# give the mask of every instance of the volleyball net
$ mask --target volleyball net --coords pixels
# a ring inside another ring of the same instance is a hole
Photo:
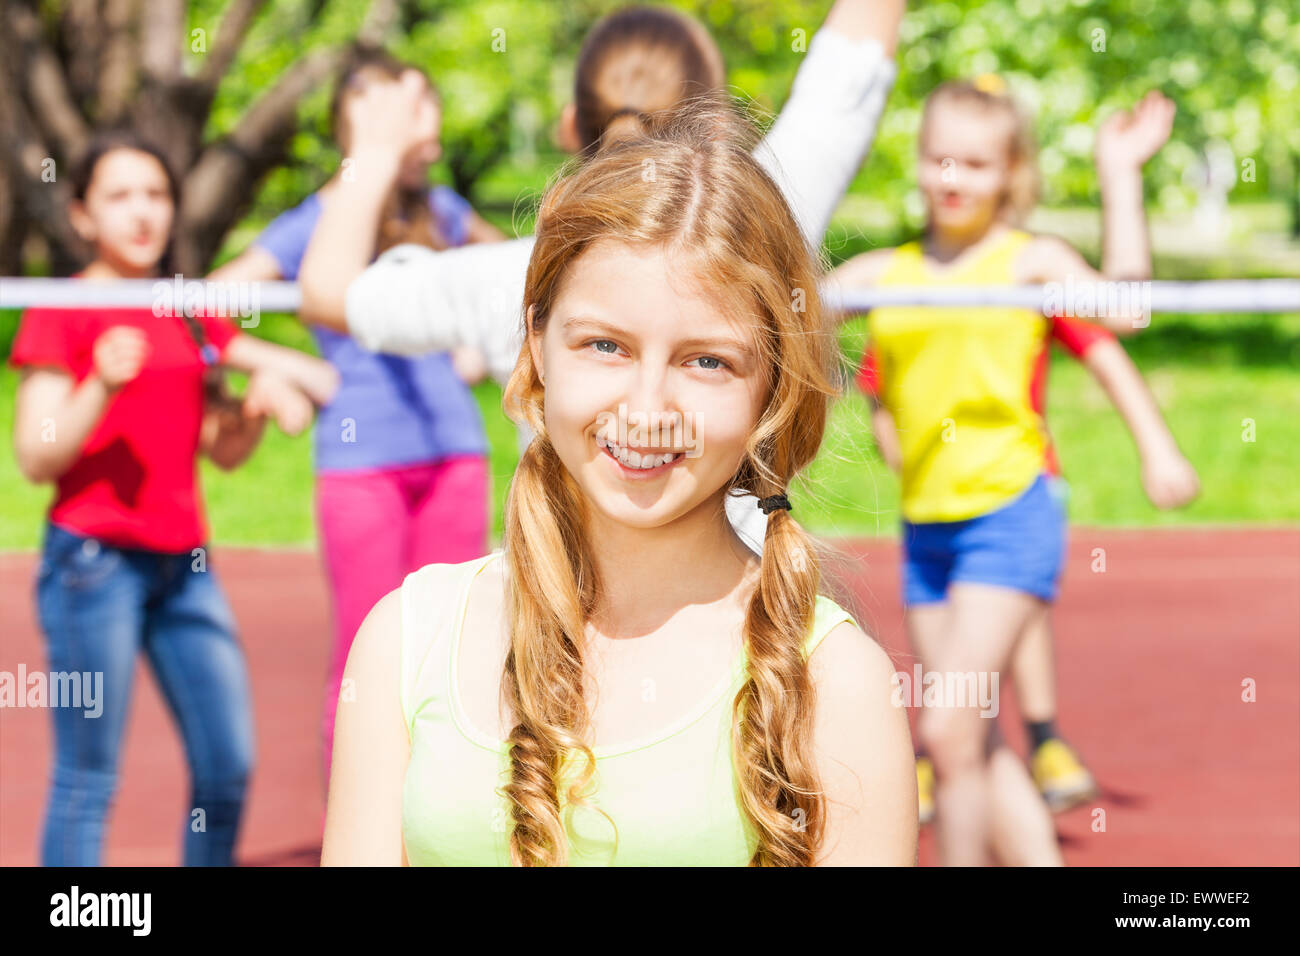
[[[1072,281],[1034,285],[992,286],[960,286],[938,285],[844,289],[831,282],[820,289],[825,307],[851,315],[886,306],[1009,306],[1039,310],[1050,315],[1087,317],[1124,313],[1235,313],[1300,312],[1300,279],[1275,278],[1190,281]],[[215,282],[180,277],[103,282],[56,278],[0,278],[0,308],[143,308],[170,315],[182,311],[249,318],[264,312],[296,313],[302,304],[298,283],[283,281],[243,282]]]

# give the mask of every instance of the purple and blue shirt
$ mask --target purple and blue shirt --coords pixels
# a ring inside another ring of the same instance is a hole
[[[333,401],[318,413],[314,437],[317,472],[365,470],[434,462],[454,455],[487,454],[487,441],[478,406],[470,390],[455,372],[449,353],[441,352],[413,358],[367,351],[349,336],[314,326],[312,332],[322,357],[334,364],[340,374],[340,388]],[[314,193],[273,220],[253,243],[275,258],[284,279],[296,281],[300,264],[323,207]],[[429,203],[441,233],[453,247],[466,244],[470,207],[468,202],[448,187],[436,186],[429,191]]]

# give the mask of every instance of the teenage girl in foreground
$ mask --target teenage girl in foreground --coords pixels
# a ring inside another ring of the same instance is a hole
[[[251,455],[269,415],[290,435],[308,428],[314,408],[330,400],[338,380],[331,367],[317,359],[255,339],[224,318],[163,314],[147,309],[30,309],[23,315],[10,360],[23,371],[16,406],[14,439],[17,462],[30,481],[55,483],[37,582],[38,613],[52,671],[102,674],[102,713],[52,706],[55,753],[39,858],[43,865],[99,865],[106,818],[117,787],[118,761],[137,653],[144,650],[184,740],[193,785],[183,831],[185,865],[229,865],[256,750],[248,678],[234,620],[206,549],[207,532],[195,469],[200,451],[230,469]],[[159,151],[128,134],[96,138],[73,172],[72,224],[94,248],[94,260],[77,276],[85,282],[154,277],[163,272],[179,191]],[[216,362],[251,374],[242,403],[220,398],[214,385]]]
[[[735,112],[698,106],[654,134],[614,144],[546,192],[524,291],[528,337],[504,397],[509,411],[537,431],[511,482],[504,550],[462,565],[428,565],[377,604],[358,634],[345,670],[362,692],[339,712],[323,864],[710,865],[912,864],[916,853],[916,789],[906,712],[890,703],[891,662],[842,609],[820,594],[815,549],[781,498],[817,451],[825,427],[837,351],[814,290],[804,311],[792,310],[789,288],[817,289],[817,264],[777,186],[751,156]],[[637,448],[615,446],[619,407],[694,417],[699,454],[689,457],[677,442]],[[736,486],[754,492],[769,511],[761,560],[740,541],[725,516],[724,497]]]
[[[896,445],[902,476],[905,615],[909,636],[925,670],[954,673],[1007,671],[1021,635],[1055,598],[1064,554],[1064,511],[1047,478],[1047,434],[1031,395],[1050,334],[1050,321],[1035,309],[897,307],[872,310],[868,333],[881,375],[882,413],[872,418],[881,447]],[[1069,245],[1055,237],[1031,235],[1016,227],[1037,198],[1029,127],[1008,96],[967,83],[948,83],[927,98],[919,146],[919,183],[929,211],[925,240],[858,256],[835,271],[842,285],[1019,284],[1150,277],[1150,256],[1142,205],[1141,167],[1168,138],[1173,105],[1153,92],[1134,111],[1103,124],[1097,150],[1104,210],[1103,272],[1098,273]],[[1049,811],[1018,758],[974,708],[950,704],[921,712],[917,735],[934,763],[939,852],[948,865],[983,865],[991,843],[1005,864],[1052,865],[1062,863]],[[1143,318],[1133,310],[1097,317],[1115,332],[1131,332]]]
[[[466,349],[411,358],[369,352],[348,336],[318,325],[311,328],[321,355],[338,369],[342,384],[333,402],[321,411],[314,434],[317,524],[331,593],[335,631],[324,697],[322,730],[324,782],[327,788],[335,717],[344,664],[357,628],[375,602],[414,570],[428,563],[454,563],[483,555],[487,549],[491,503],[487,437],[475,399],[467,385],[482,374],[470,368],[477,353]],[[403,242],[438,249],[505,238],[448,186],[428,187],[429,167],[440,155],[441,98],[423,73],[377,50],[360,50],[341,77],[331,105],[332,125],[340,151],[351,158],[367,145],[355,135],[348,113],[369,84],[395,83],[406,74],[419,91],[411,109],[384,118],[408,131],[410,146],[395,159],[396,178],[370,245],[371,256]],[[214,279],[297,279],[301,260],[325,207],[337,197],[345,174],[340,170],[322,189],[275,219],[246,252],[214,273]]]

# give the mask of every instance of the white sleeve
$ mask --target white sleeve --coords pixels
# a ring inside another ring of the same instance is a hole
[[[367,350],[420,355],[466,345],[483,351],[491,377],[504,384],[512,371],[524,339],[522,302],[527,268],[535,240],[529,237],[504,242],[476,244],[438,252],[412,243],[390,248],[349,285],[346,297],[346,318],[350,334]]]
[[[724,498],[724,505],[727,517],[734,530],[741,539],[760,559],[763,552],[763,542],[766,534],[767,518],[758,507],[758,500],[756,496],[740,489],[732,489]]]
[[[873,141],[885,103],[897,75],[897,66],[874,38],[855,42],[825,27],[814,35],[783,109],[754,154],[783,191],[812,249],[819,249],[833,213],[863,161]]]

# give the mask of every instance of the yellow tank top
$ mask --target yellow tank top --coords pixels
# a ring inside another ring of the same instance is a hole
[[[1047,439],[1044,423],[1032,404],[1031,387],[1049,329],[1047,318],[1032,309],[995,306],[880,307],[868,314],[868,334],[879,363],[882,403],[893,413],[902,456],[901,509],[905,519],[912,523],[958,521],[988,513],[1018,497],[1044,468]],[[1031,234],[1011,229],[1003,238],[957,268],[939,275],[926,266],[919,241],[897,247],[877,285],[1014,285],[1013,263]]]
[[[509,866],[509,803],[496,791],[510,779],[507,745],[475,730],[466,719],[457,693],[457,659],[471,582],[501,551],[467,563],[428,565],[407,576],[401,588],[401,696],[411,747],[402,800],[402,836],[410,865]],[[740,654],[730,672],[696,708],[651,738],[594,749],[597,771],[592,801],[611,817],[617,827],[617,849],[609,822],[597,811],[577,806],[569,817],[570,865],[669,866],[748,865],[758,841],[738,802],[730,739],[731,701],[745,679],[745,654]],[[810,654],[836,625],[854,619],[826,596],[819,596],[805,654]],[[434,621],[420,615],[418,593],[457,593],[456,604]]]

